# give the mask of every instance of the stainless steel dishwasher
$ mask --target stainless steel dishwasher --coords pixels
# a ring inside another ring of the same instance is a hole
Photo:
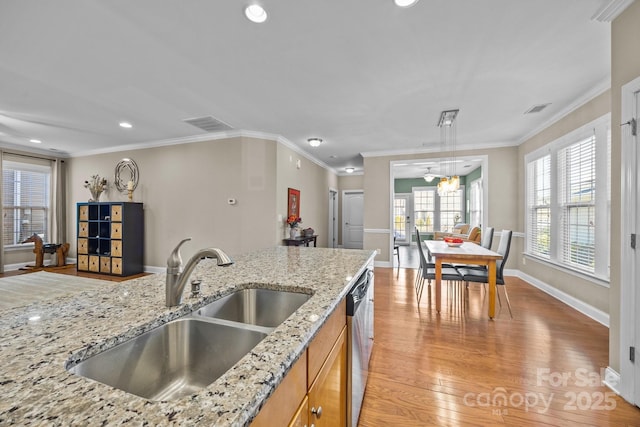
[[[374,293],[374,280],[373,265],[363,272],[347,295],[348,354],[347,391],[348,395],[347,406],[347,427],[357,427],[367,381],[369,366],[369,362],[373,344],[374,330],[374,309],[373,305]]]

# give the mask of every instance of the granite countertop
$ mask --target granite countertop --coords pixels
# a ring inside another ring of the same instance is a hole
[[[123,282],[113,282],[98,290],[87,291],[0,312],[2,339],[0,343],[0,425],[146,425],[192,425],[241,426],[249,423],[345,295],[354,279],[375,256],[371,251],[297,247],[276,247],[237,257],[234,265],[224,268],[215,266],[215,260],[203,260],[191,276],[202,279],[201,298],[191,298],[186,288],[181,306],[165,308],[165,274],[156,274]],[[223,376],[198,393],[171,402],[154,402],[67,372],[64,367],[70,360],[79,361],[169,321],[187,314],[203,305],[235,290],[250,287],[293,290],[314,294],[311,298]],[[39,321],[28,320],[35,314],[40,315]]]

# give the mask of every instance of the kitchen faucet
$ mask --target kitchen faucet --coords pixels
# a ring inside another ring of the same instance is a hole
[[[183,269],[180,253],[180,246],[184,243],[192,239],[187,237],[176,246],[167,260],[166,293],[166,306],[169,307],[175,306],[180,304],[184,288],[193,270],[200,261],[205,258],[217,258],[217,266],[228,266],[233,264],[233,260],[221,249],[213,248],[205,248],[198,251],[189,259]]]

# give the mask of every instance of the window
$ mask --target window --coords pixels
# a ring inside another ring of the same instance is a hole
[[[49,226],[51,175],[51,168],[49,161],[27,158],[7,155],[2,163],[3,171],[3,246],[18,245],[35,233],[41,236],[45,242],[49,240]]]
[[[462,221],[464,210],[464,188],[442,196],[438,195],[435,187],[413,187],[414,205],[414,210],[415,224],[421,232],[446,231],[451,229],[455,223]]]
[[[526,179],[527,203],[526,249],[529,254],[562,266],[604,279],[609,278],[610,183],[610,119],[607,115],[528,155],[525,160],[527,165]]]

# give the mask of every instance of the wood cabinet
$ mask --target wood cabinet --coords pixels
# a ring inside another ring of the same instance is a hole
[[[319,427],[323,426],[340,427],[346,426],[347,385],[346,304],[342,301],[310,344],[308,348],[294,365],[251,423],[251,427],[285,425],[291,427]]]
[[[93,203],[77,203],[77,270],[105,274],[125,276],[144,272],[143,263],[144,220],[142,203],[126,202],[117,202]]]

